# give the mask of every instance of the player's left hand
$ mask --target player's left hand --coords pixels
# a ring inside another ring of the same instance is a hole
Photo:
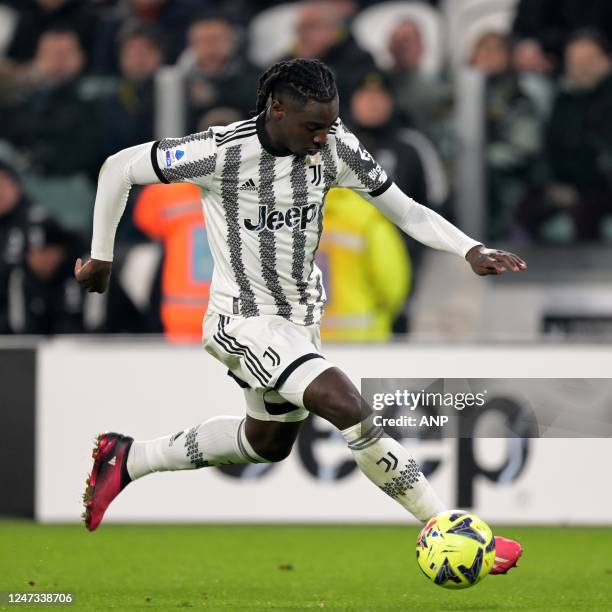
[[[474,273],[481,276],[502,274],[508,269],[517,272],[527,269],[527,263],[515,254],[505,251],[486,248],[484,245],[477,245],[468,251],[465,258],[470,264]]]

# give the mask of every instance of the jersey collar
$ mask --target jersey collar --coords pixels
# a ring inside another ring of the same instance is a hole
[[[262,147],[270,154],[277,157],[283,157],[293,155],[293,153],[287,149],[281,149],[274,147],[265,128],[265,115],[266,111],[265,110],[257,116],[256,125],[258,138]]]

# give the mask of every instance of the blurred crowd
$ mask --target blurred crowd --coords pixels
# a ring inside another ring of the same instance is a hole
[[[71,277],[74,258],[87,253],[97,172],[106,157],[121,149],[156,138],[156,77],[163,66],[178,66],[183,78],[187,133],[249,117],[253,109],[258,76],[263,66],[252,45],[254,23],[286,6],[270,0],[0,0],[0,268],[0,333],[47,334],[84,331],[193,333],[180,322],[198,318],[207,301],[211,267],[197,189],[134,189],[117,236],[117,262],[111,292],[102,306],[83,294]],[[462,152],[456,123],[453,81],[460,69],[469,68],[484,75],[484,163],[486,178],[486,240],[568,245],[612,241],[612,2],[601,0],[508,0],[513,15],[506,23],[486,19],[466,37],[464,45],[441,54],[428,43],[426,14],[442,23],[441,45],[451,36],[444,28],[443,13],[463,2],[480,6],[473,0],[412,0],[423,9],[396,19],[378,44],[380,55],[359,42],[354,24],[385,3],[363,0],[330,0],[295,4],[285,30],[268,32],[271,48],[275,39],[291,39],[282,56],[319,58],[331,66],[337,77],[343,119],[406,194],[454,219],[455,162]],[[393,257],[406,282],[392,282],[403,291],[368,307],[385,313],[385,331],[370,337],[378,339],[409,330],[405,302],[410,290],[409,271],[418,269],[420,248],[404,238],[405,255]],[[357,228],[366,244],[381,237],[367,234],[376,223]],[[194,231],[202,234],[197,250],[192,239]],[[443,57],[432,67],[431,54]],[[338,196],[337,214],[346,196]],[[163,214],[169,206],[181,214]],[[393,238],[381,242],[397,248]],[[103,316],[90,314],[103,307]],[[364,278],[364,288],[375,282]]]

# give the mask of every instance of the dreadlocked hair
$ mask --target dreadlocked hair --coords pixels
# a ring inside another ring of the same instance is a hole
[[[294,59],[277,62],[264,72],[259,79],[258,84],[256,104],[256,114],[260,113],[266,108],[267,102],[271,94],[284,91],[301,102],[312,100],[319,102],[329,102],[337,96],[337,90],[335,78],[330,68],[320,61],[315,59],[294,58]]]

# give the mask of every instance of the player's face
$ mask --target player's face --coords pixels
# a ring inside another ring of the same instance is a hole
[[[314,155],[325,146],[329,130],[338,117],[339,105],[337,96],[333,101],[323,103],[314,101],[309,101],[305,104],[289,99],[282,104],[282,112],[278,122],[279,132],[282,137],[284,146],[297,156]]]

